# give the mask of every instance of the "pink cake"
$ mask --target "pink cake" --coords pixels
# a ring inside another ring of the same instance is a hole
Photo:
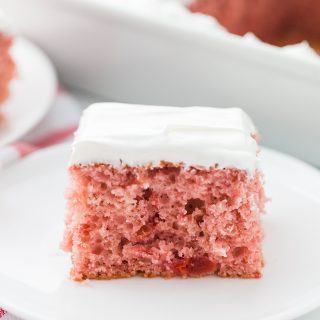
[[[263,234],[260,220],[265,200],[259,163],[257,156],[258,146],[254,136],[256,130],[248,116],[240,109],[222,109],[202,107],[179,108],[102,103],[90,106],[84,113],[73,146],[69,169],[71,184],[68,193],[68,211],[66,219],[66,229],[62,246],[66,250],[71,252],[73,265],[71,275],[73,280],[119,278],[140,275],[147,277],[197,277],[215,274],[222,277],[260,278],[262,273],[263,259],[261,248]]]
[[[12,37],[8,31],[7,23],[2,16],[0,11],[0,125],[5,121],[5,117],[1,112],[1,104],[8,98],[9,94],[9,86],[10,82],[14,76],[15,70],[15,65],[10,53],[10,49],[11,49],[13,41]]]
[[[9,93],[9,83],[12,78],[13,78],[14,72],[14,63],[12,59],[9,51],[12,43],[12,38],[0,32],[0,103],[4,101],[7,97]]]
[[[192,12],[199,12],[213,16],[225,27],[231,32],[239,35],[243,35],[249,32],[253,33],[263,41],[279,46],[294,44],[304,41],[308,41],[311,46],[320,53],[320,30],[319,26],[320,16],[320,5],[319,0],[193,0],[189,7]]]

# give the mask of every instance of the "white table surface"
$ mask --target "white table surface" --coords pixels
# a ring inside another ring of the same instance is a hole
[[[90,93],[79,90],[80,89],[69,88],[69,91],[74,94],[75,98],[76,97],[80,103],[82,108],[86,108],[89,104],[97,102],[106,101],[106,99]],[[297,319],[295,320],[320,320],[320,308],[304,316]],[[275,294],[275,299],[276,297],[276,292]]]

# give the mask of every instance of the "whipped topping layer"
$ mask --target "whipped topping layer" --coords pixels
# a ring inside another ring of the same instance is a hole
[[[117,166],[124,164],[134,166],[151,164],[155,166],[164,160],[169,162],[178,163],[182,162],[186,165],[210,167],[216,165],[220,168],[231,167],[247,170],[253,172],[258,164],[257,152],[258,148],[257,142],[252,136],[256,131],[252,122],[245,112],[238,108],[184,107],[169,107],[125,104],[115,103],[98,103],[90,106],[83,113],[73,144],[70,164],[108,163]]]

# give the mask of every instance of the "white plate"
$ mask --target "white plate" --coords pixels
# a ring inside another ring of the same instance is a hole
[[[82,283],[74,283],[68,280],[69,256],[58,249],[62,235],[65,206],[63,195],[66,184],[66,166],[70,147],[65,145],[37,153],[9,168],[0,174],[0,305],[25,319],[44,320],[121,319],[169,319],[269,320],[292,319],[318,306],[320,302],[320,231],[320,173],[307,165],[294,159],[271,150],[263,150],[263,167],[267,180],[267,193],[273,199],[268,206],[268,214],[263,218],[266,235],[264,253],[267,262],[262,280],[223,279],[215,277],[185,280],[177,279],[170,280],[137,278],[108,281],[89,281]]]
[[[240,107],[248,112],[258,127],[266,145],[287,152],[316,165],[320,167],[320,128],[319,124],[320,114],[320,58],[315,55],[314,59],[302,49],[296,51],[285,48],[280,48],[257,41],[249,41],[242,37],[219,31],[211,18],[207,17],[211,23],[208,28],[199,16],[191,13],[181,17],[161,7],[148,5],[157,2],[182,2],[179,0],[29,0],[23,5],[20,0],[1,0],[1,6],[24,34],[37,43],[49,53],[64,83],[97,93],[109,100],[160,105],[196,105]],[[135,5],[137,1],[144,5]]]
[[[16,75],[11,84],[9,98],[1,106],[1,111],[6,119],[5,123],[0,125],[0,147],[1,147],[21,137],[38,123],[46,113],[51,105],[56,91],[56,77],[54,69],[51,63],[44,53],[29,41],[21,37],[17,37],[14,42],[12,49],[12,55],[16,65]]]

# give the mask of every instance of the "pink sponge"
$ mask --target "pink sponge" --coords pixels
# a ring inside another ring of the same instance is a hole
[[[15,69],[13,60],[12,59],[9,52],[10,46],[11,48],[12,41],[11,37],[6,36],[0,33],[0,103],[4,101],[7,97],[9,93],[9,89],[8,88],[10,80],[13,78]]]
[[[94,279],[107,279],[140,275],[147,277],[161,276],[166,278],[175,276],[188,277],[196,277],[213,274],[224,277],[260,278],[263,261],[261,249],[262,232],[260,222],[265,200],[260,174],[258,170],[251,176],[247,171],[230,168],[225,169],[196,167],[187,167],[182,164],[163,162],[158,166],[124,166],[117,168],[107,164],[72,165],[70,169],[72,185],[68,193],[68,202],[69,210],[66,220],[66,230],[62,247],[72,253],[73,268],[72,275],[73,280]]]

